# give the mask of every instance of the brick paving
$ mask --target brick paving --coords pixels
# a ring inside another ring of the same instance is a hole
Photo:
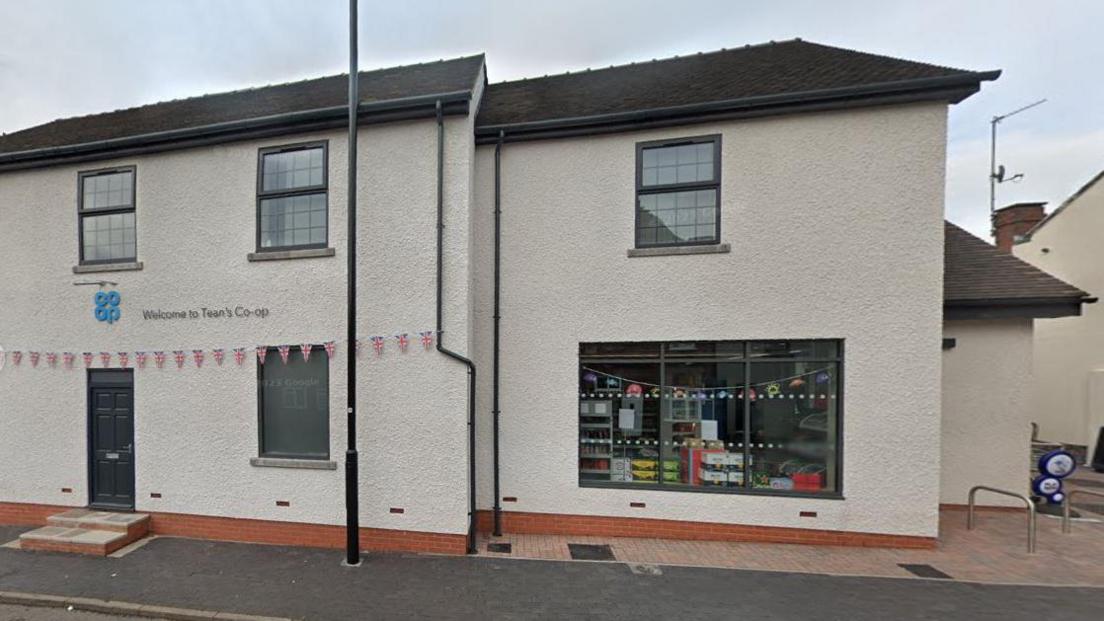
[[[1071,534],[1063,535],[1058,518],[1038,514],[1037,552],[1029,555],[1026,550],[1026,515],[1023,511],[979,510],[976,530],[967,531],[965,509],[949,508],[940,512],[940,540],[937,549],[923,550],[810,545],[688,541],[636,538],[532,535],[481,536],[479,553],[488,556],[570,561],[567,543],[609,544],[619,562],[860,576],[917,578],[899,564],[928,564],[959,581],[1008,584],[1031,584],[1104,587],[1104,515],[1090,512],[1091,504],[1076,503],[1086,521],[1074,521]],[[1100,474],[1088,473],[1079,476],[1085,489],[1103,490],[1095,484],[1104,480]],[[487,543],[512,543],[510,554],[488,552]],[[1079,484],[1075,478],[1069,488],[1076,489]]]

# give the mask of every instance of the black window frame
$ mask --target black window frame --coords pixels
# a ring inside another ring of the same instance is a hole
[[[257,368],[257,392],[258,458],[329,461],[331,452],[331,432],[329,404],[327,402],[327,409],[325,418],[326,452],[322,454],[313,453],[277,453],[265,451],[264,428],[264,372],[266,367],[271,364],[284,364],[279,356],[278,346],[268,346],[265,358],[267,362],[263,364],[258,361]],[[330,361],[323,345],[312,345],[311,356],[321,355],[326,358],[326,377],[327,395],[330,395]],[[288,345],[292,350],[290,355],[302,355],[298,345]]]
[[[636,155],[635,172],[634,221],[633,239],[634,248],[665,248],[685,246],[714,246],[721,243],[721,152],[722,138],[721,134],[706,135],[682,138],[637,142],[635,146]],[[713,240],[686,241],[662,243],[641,244],[639,239],[641,208],[640,201],[641,195],[660,194],[708,189],[715,190],[716,195],[715,208],[715,231]],[[678,183],[648,186],[643,186],[643,150],[652,148],[673,147],[706,143],[713,143],[714,180],[707,182]]]
[[[743,487],[719,487],[664,483],[661,476],[655,483],[625,482],[583,479],[579,472],[579,461],[588,457],[581,450],[582,443],[576,440],[577,454],[575,462],[577,485],[581,488],[655,490],[671,492],[791,497],[831,500],[844,500],[844,471],[845,363],[845,340],[841,338],[792,339],[700,340],[686,340],[631,342],[579,342],[575,369],[580,370],[586,362],[625,363],[655,362],[660,365],[659,377],[661,382],[665,382],[667,361],[684,362],[719,362],[719,356],[670,356],[668,350],[669,345],[687,343],[741,343],[743,355],[729,357],[724,361],[743,363],[745,386],[751,382],[751,365],[757,362],[830,362],[836,365],[837,393],[835,435],[836,440],[834,466],[836,475],[833,490],[820,492],[769,489],[752,487],[751,476],[746,476]],[[806,358],[751,356],[751,344],[769,341],[791,341],[831,342],[837,344],[836,356],[814,356]],[[658,355],[629,355],[583,354],[583,347],[590,345],[636,345],[653,344],[659,347]],[[749,433],[751,424],[750,391],[744,390],[744,433]],[[752,442],[745,440],[743,447],[745,465],[751,463]],[[576,387],[579,404],[585,398]],[[578,424],[578,406],[574,420]]]
[[[137,228],[137,165],[126,165],[78,172],[77,197],[78,258],[78,264],[83,265],[99,265],[136,262],[138,255]],[[83,221],[88,217],[118,214],[133,213],[135,230],[134,256],[126,258],[86,260],[85,255]],[[130,172],[132,177],[130,206],[119,207],[97,208],[86,210],[84,204],[84,183],[86,178]]]
[[[329,244],[329,223],[330,219],[329,196],[329,140],[320,140],[258,148],[256,190],[256,234],[255,245],[257,253],[327,248]],[[263,200],[317,194],[324,193],[326,197],[326,238],[324,242],[298,245],[262,247],[261,213]],[[322,148],[322,181],[320,185],[290,189],[265,191],[263,187],[264,173],[264,159],[266,155],[304,150]]]

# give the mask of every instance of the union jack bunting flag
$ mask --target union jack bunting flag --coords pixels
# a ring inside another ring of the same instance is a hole
[[[110,352],[101,352],[100,357],[103,367],[109,367],[111,363],[111,358],[112,356]]]
[[[280,357],[284,364],[287,364],[289,358],[290,350],[290,346],[286,345],[281,345],[277,347]]]
[[[378,357],[382,356],[384,349],[385,345],[384,336],[373,336],[371,338],[376,355]]]
[[[326,341],[323,345],[326,352],[329,358],[332,359],[334,355],[336,346],[334,341]]]
[[[300,344],[300,350],[304,360],[304,362],[309,362],[310,355],[313,347],[311,344]]]
[[[361,353],[361,347],[362,343],[360,339],[355,339],[351,344],[354,349],[354,353],[358,358]]]
[[[433,344],[433,331],[425,331],[420,333],[421,337],[421,341],[425,350],[430,350]]]
[[[40,357],[40,353],[36,351],[30,351],[29,355],[32,367],[37,367]]]
[[[200,349],[195,349],[197,350],[193,350],[193,355],[195,363],[197,368],[201,368],[204,360],[204,351]]]
[[[71,352],[63,352],[63,363],[66,368],[71,369],[73,366],[75,358],[75,354]]]
[[[47,362],[50,367],[55,367],[58,359],[58,355],[53,352],[48,352],[46,355]]]
[[[22,351],[12,351],[12,361],[15,366],[19,366],[21,362],[22,358]]]
[[[225,354],[224,349],[213,349],[212,354],[218,366],[222,366]]]
[[[124,369],[128,367],[129,361],[129,352],[118,352],[117,356],[119,360],[120,366]]]
[[[94,357],[91,352],[83,352],[82,357],[83,363],[85,367],[91,367]]]
[[[267,346],[256,346],[256,354],[259,363],[263,365],[265,363],[265,359],[267,352]]]
[[[177,350],[173,352],[175,362],[179,370],[183,367],[186,359],[186,355],[184,351],[180,350]]]
[[[395,336],[396,340],[397,339],[400,352],[405,353],[409,344],[409,338],[406,333],[402,333]]]
[[[235,360],[238,366],[240,366],[244,363],[245,355],[245,348],[234,348],[234,354]]]
[[[135,352],[136,364],[138,368],[145,368],[148,354],[144,351]]]
[[[166,359],[166,354],[162,351],[154,351],[154,358],[155,364],[158,369],[163,368],[164,363]]]

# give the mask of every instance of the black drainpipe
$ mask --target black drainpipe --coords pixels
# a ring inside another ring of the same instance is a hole
[[[469,438],[469,499],[468,554],[477,553],[475,538],[476,501],[475,458],[475,425],[476,367],[472,360],[443,346],[443,284],[444,280],[443,259],[444,214],[443,199],[444,147],[444,135],[442,102],[438,100],[436,104],[437,138],[437,252],[436,275],[437,279],[436,296],[436,349],[443,354],[466,365],[468,369],[469,379],[468,426]]]
[[[500,279],[501,229],[501,152],[505,131],[500,131],[494,154],[494,296],[493,323],[493,480],[494,493],[493,516],[493,536],[502,536],[501,519],[500,464],[500,431],[499,427],[500,413],[499,390],[500,346]]]

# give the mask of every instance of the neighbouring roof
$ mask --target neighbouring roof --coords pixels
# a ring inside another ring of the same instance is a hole
[[[19,153],[54,150],[53,155],[81,150],[78,146],[110,141],[120,142],[115,147],[128,144],[125,140],[174,131],[191,139],[200,129],[225,133],[226,127],[258,120],[271,120],[286,130],[300,120],[319,120],[311,112],[321,111],[339,121],[347,115],[348,80],[347,73],[320,78],[181,99],[103,113],[58,120],[0,136],[0,164],[21,159]],[[427,100],[444,94],[466,101],[483,78],[484,55],[479,55],[369,71],[359,73],[359,94],[364,113],[383,108],[392,113],[406,103],[418,102],[425,108]],[[435,102],[429,101],[430,114]],[[301,113],[302,118],[288,118]]]
[[[667,115],[702,114],[700,107],[712,105],[727,112],[804,104],[864,100],[864,106],[874,97],[942,99],[954,103],[977,91],[981,81],[998,78],[1000,71],[978,72],[927,64],[796,40],[791,40],[551,76],[490,84],[485,92],[477,124],[477,133],[486,139],[505,129],[507,139],[531,130],[614,122],[638,124],[664,116],[657,113],[650,118],[644,112],[665,110]]]
[[[1030,241],[1033,234],[1062,213],[1068,206],[1074,202],[1101,180],[1104,179],[1104,171],[1101,171],[1092,178],[1071,195],[1054,210],[1040,221],[1018,240],[1014,243],[1022,243]]]
[[[944,298],[945,318],[1052,317],[1079,315],[1081,304],[1096,301],[1089,294],[1003,251],[950,222],[945,222],[944,265]]]

